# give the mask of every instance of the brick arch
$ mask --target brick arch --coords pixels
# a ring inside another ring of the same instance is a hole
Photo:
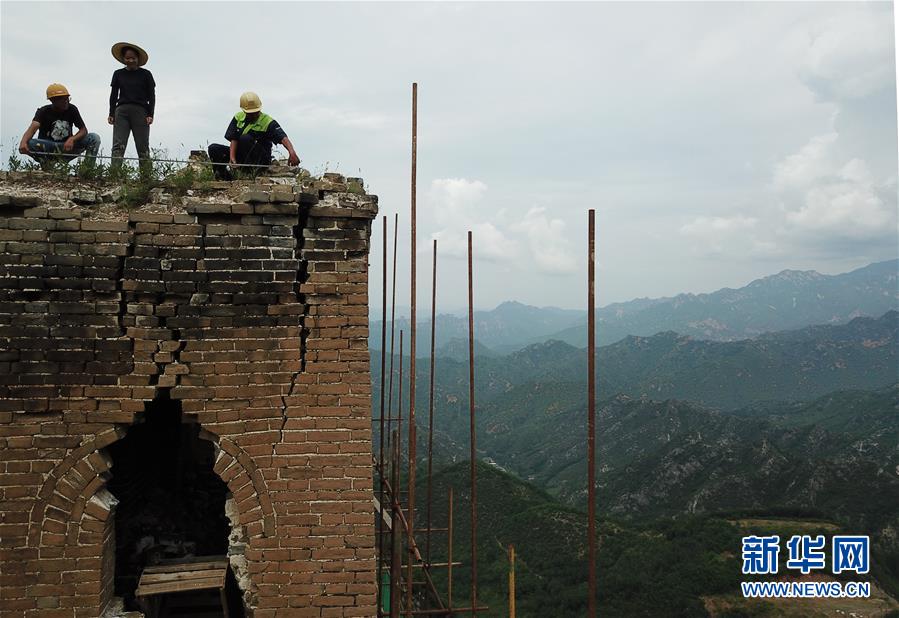
[[[275,537],[275,514],[264,477],[249,455],[238,445],[229,438],[201,429],[199,438],[213,442],[217,449],[217,455],[213,469],[228,486],[237,506],[241,525],[245,528],[248,538],[259,537]]]
[[[68,533],[68,523],[74,520],[80,522],[84,506],[94,493],[105,486],[111,462],[104,448],[125,436],[127,428],[122,425],[99,433],[68,453],[50,472],[42,483],[30,512],[27,547],[38,547],[42,545],[42,537],[45,532],[62,535]],[[65,539],[54,539],[51,545],[64,545]],[[77,510],[79,503],[81,511]]]
[[[126,436],[127,426],[122,425],[99,433],[68,453],[46,477],[40,488],[30,513],[27,547],[63,546],[77,541],[84,513],[91,505],[91,500],[100,490],[104,490],[109,479],[112,462],[105,448]],[[242,524],[250,541],[255,537],[270,537],[275,535],[275,516],[264,477],[244,450],[229,439],[201,428],[199,437],[213,443],[216,450],[214,471],[226,484],[234,497]],[[104,522],[109,513],[109,509],[104,516],[95,518]]]

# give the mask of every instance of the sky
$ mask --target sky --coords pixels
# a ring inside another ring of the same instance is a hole
[[[892,3],[472,3],[12,2],[0,2],[0,159],[8,160],[51,81],[67,85],[90,130],[99,133],[108,153],[112,131],[106,120],[110,76],[119,65],[108,51],[117,40],[137,43],[149,52],[158,103],[150,143],[176,157],[220,141],[245,89],[259,93],[265,111],[282,123],[307,170],[364,177],[367,190],[378,195],[381,211],[372,231],[370,299],[380,308],[382,215],[400,218],[397,304],[409,305],[411,113],[411,83],[418,82],[417,262],[419,315],[430,311],[432,239],[438,239],[438,311],[457,311],[466,306],[466,232],[474,232],[474,306],[489,309],[506,300],[568,308],[586,307],[587,209],[597,212],[597,287],[599,304],[740,286],[787,268],[834,274],[898,256],[895,28]],[[46,34],[61,24],[71,36]]]

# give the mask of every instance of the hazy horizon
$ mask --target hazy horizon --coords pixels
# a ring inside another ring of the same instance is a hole
[[[676,297],[683,294],[696,296],[713,293],[726,289],[740,289],[758,280],[779,275],[784,272],[816,272],[821,275],[832,276],[844,274],[876,264],[887,262],[892,260],[881,260],[866,264],[856,269],[833,272],[823,272],[813,269],[802,271],[798,269],[784,269],[746,282],[740,285],[730,286],[704,291],[685,290],[669,296],[642,296],[609,303],[602,305],[597,304],[597,311],[609,306],[642,300],[658,300]],[[475,305],[474,312],[488,312],[496,310],[499,306],[509,303],[519,304],[540,309],[570,311],[581,311],[586,313],[586,305],[582,307],[563,307],[556,305],[536,305],[516,299],[509,298],[498,302],[491,306],[481,306]],[[374,299],[370,294],[369,303],[369,313],[372,320],[380,321],[382,308],[380,296]],[[458,307],[441,308],[438,304],[437,315],[467,316],[467,307],[462,306]],[[426,304],[417,306],[417,322],[426,322],[430,320],[430,298]],[[411,313],[410,306],[397,304],[395,309],[397,318],[409,318]],[[390,301],[388,297],[388,320],[390,309]]]

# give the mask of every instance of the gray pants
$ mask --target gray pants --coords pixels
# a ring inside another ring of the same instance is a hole
[[[112,167],[117,168],[121,167],[123,157],[128,144],[129,134],[133,132],[136,149],[141,160],[141,170],[149,169],[150,161],[149,134],[150,126],[146,123],[147,111],[139,104],[122,104],[115,108],[114,117],[112,155]]]

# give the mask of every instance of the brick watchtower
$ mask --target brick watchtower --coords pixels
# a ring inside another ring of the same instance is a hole
[[[121,597],[128,604],[143,565],[211,552],[229,556],[245,616],[369,616],[375,614],[375,567],[372,498],[367,282],[369,238],[378,199],[361,191],[361,181],[330,174],[321,180],[251,185],[237,198],[233,184],[215,184],[201,196],[180,200],[157,190],[154,203],[130,211],[103,201],[103,190],[10,173],[0,183],[0,616],[91,617],[121,613]]]

